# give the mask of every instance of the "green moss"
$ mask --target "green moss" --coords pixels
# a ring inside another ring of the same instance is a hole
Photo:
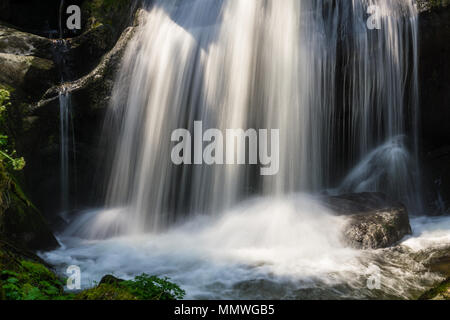
[[[126,16],[128,8],[130,7],[132,0],[94,0],[90,1],[85,1],[83,4],[83,10],[89,18],[87,22],[87,31],[102,25],[107,25],[114,28],[123,21],[120,21]]]
[[[63,290],[63,285],[60,279],[54,273],[41,263],[28,260],[18,260],[16,255],[10,252],[3,251],[2,254],[3,259],[0,260],[0,265],[2,268],[0,275],[0,295],[2,299],[11,300],[39,300],[62,299],[67,297]],[[5,263],[5,254],[11,261]],[[11,269],[2,269],[7,265]]]
[[[75,297],[76,300],[137,300],[137,297],[130,293],[127,289],[122,287],[119,285],[106,284],[102,284],[94,288],[86,290],[82,292]]]
[[[417,0],[417,3],[419,10],[431,10],[441,8],[450,5],[450,0]]]
[[[94,288],[86,290],[77,295],[74,299],[81,300],[169,300],[182,299],[186,293],[181,289],[176,284],[169,282],[167,278],[163,279],[153,276],[142,274],[133,280],[125,281],[109,276],[104,277],[99,285]]]
[[[36,57],[32,57],[29,62],[31,67],[32,67],[38,70],[45,71],[51,71],[54,67],[54,63],[51,61],[47,59],[44,59]]]
[[[448,278],[436,287],[428,291],[422,295],[419,299],[420,300],[450,300],[450,278]]]

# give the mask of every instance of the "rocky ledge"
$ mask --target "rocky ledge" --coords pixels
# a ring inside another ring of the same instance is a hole
[[[379,193],[359,193],[328,197],[323,197],[323,203],[337,214],[348,217],[348,222],[344,230],[344,240],[349,246],[359,249],[376,249],[389,247],[394,245],[404,237],[412,233],[407,210],[404,205],[398,202],[390,200],[386,195]]]

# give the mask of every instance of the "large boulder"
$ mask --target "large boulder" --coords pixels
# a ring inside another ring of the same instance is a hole
[[[404,205],[398,202],[390,200],[388,197],[380,193],[360,193],[358,194],[349,194],[323,198],[323,203],[337,214],[348,217],[348,222],[344,230],[344,240],[349,246],[359,249],[372,249],[385,248],[394,245],[407,235],[411,234],[411,228],[407,211]]]
[[[16,181],[15,178],[4,169],[3,164],[0,164],[0,239],[6,239],[19,245],[34,250],[42,250],[55,248],[59,245],[49,227],[40,213],[26,196]]]

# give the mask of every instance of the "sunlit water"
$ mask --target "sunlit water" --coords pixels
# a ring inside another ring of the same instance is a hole
[[[56,266],[59,272],[64,272],[68,265],[77,265],[81,267],[83,288],[92,286],[106,274],[112,274],[118,277],[129,279],[142,273],[169,277],[187,291],[186,298],[199,299],[270,299],[414,298],[441,279],[439,275],[431,272],[424,264],[437,249],[450,250],[450,217],[436,218],[414,218],[411,222],[415,234],[404,239],[400,245],[390,249],[361,251],[347,248],[341,243],[341,230],[347,218],[335,216],[308,196],[298,195],[284,198],[260,199],[251,200],[219,217],[199,216],[172,228],[166,233],[133,235],[101,240],[89,240],[89,229],[85,227],[81,237],[73,236],[80,233],[77,227],[89,225],[89,221],[100,221],[95,216],[110,215],[109,211],[90,211],[73,223],[73,227],[59,237],[63,245],[59,250],[43,254],[45,259]],[[367,281],[376,274],[380,275],[381,288],[372,290],[367,287]]]
[[[61,237],[62,248],[42,255],[62,272],[70,265],[81,266],[83,287],[90,287],[106,273],[128,279],[144,272],[169,277],[187,291],[187,298],[233,299],[388,298],[414,298],[441,278],[424,266],[434,250],[447,250],[450,245],[450,218],[412,220],[414,235],[391,249],[358,251],[343,246],[341,236],[346,217],[335,216],[309,196],[285,194],[312,192],[335,187],[332,179],[347,175],[339,192],[382,191],[403,201],[410,209],[420,208],[420,193],[417,165],[417,131],[404,138],[408,125],[414,127],[418,117],[417,80],[417,11],[412,1],[374,0],[332,1],[320,0],[252,1],[158,0],[142,15],[142,24],[127,47],[115,85],[106,119],[104,136],[113,142],[106,157],[111,167],[105,187],[105,209],[87,212],[76,219]],[[175,166],[171,161],[170,133],[179,128],[192,129],[194,120],[201,120],[207,128],[230,129],[280,129],[280,173],[273,177],[261,177],[249,166]],[[367,9],[372,3],[379,7],[381,30],[370,30],[367,26]],[[380,278],[381,289],[370,289],[366,283],[375,276]],[[256,194],[263,197],[251,199]]]
[[[106,118],[104,135],[111,141],[105,161],[108,165],[105,206],[109,208],[126,207],[130,222],[127,227],[137,232],[163,230],[184,217],[198,213],[219,214],[255,194],[273,196],[297,192],[314,192],[335,186],[331,181],[346,174],[348,167],[353,167],[380,146],[405,133],[408,126],[415,123],[418,114],[417,95],[417,11],[413,0],[359,0],[347,1],[313,0],[258,1],[220,0],[157,0],[141,15],[142,23],[127,46],[115,84]],[[192,131],[195,120],[202,121],[205,129],[280,129],[280,170],[276,176],[258,176],[256,166],[220,165],[175,166],[171,160],[171,133],[180,127]],[[375,160],[381,154],[382,166],[389,168],[382,174],[373,175],[367,189],[386,192],[399,198],[410,208],[420,207],[416,162],[416,131],[412,129],[406,143],[401,145],[402,153],[392,153],[384,149],[376,153]],[[367,25],[369,5],[377,5],[380,29],[370,29]],[[350,184],[359,190],[361,186]]]

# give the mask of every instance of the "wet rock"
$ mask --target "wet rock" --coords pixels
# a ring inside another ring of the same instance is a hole
[[[425,191],[425,195],[427,200],[427,214],[436,216],[450,213],[450,145],[430,151],[426,154],[423,166]]]
[[[32,34],[24,32],[18,30],[3,24],[0,21],[0,53],[6,53],[25,56],[32,56],[47,59],[53,59],[53,44],[52,40]]]
[[[450,40],[450,5],[444,6],[436,4],[435,6],[422,12],[419,17],[419,42],[420,46],[419,51],[419,72],[421,119],[422,135],[426,149],[436,149],[448,144],[450,140],[450,127],[448,124],[450,117],[450,110],[449,106],[450,96]]]
[[[2,71],[0,74],[0,84],[4,87],[11,88],[12,93],[17,99],[16,90],[17,89],[25,95],[21,97],[21,101],[36,101],[44,93],[47,88],[55,83],[57,78],[57,74],[54,63],[50,60],[32,56],[25,56],[6,53],[0,53],[0,64],[2,67]]]
[[[9,90],[17,104],[33,102],[37,101],[48,88],[58,81],[57,71],[53,59],[53,44],[51,40],[31,34],[20,31],[0,23],[0,64],[2,68],[0,75],[0,86]]]
[[[346,243],[353,248],[362,249],[375,249],[393,246],[405,236],[411,234],[411,228],[407,211],[404,205],[398,202],[390,200],[388,197],[380,193],[361,193],[357,194],[349,194],[323,198],[323,203],[337,214],[348,217],[348,222],[344,230],[343,238]]]
[[[19,245],[32,250],[41,250],[52,249],[58,247],[58,243],[46,222],[40,213],[23,192],[19,186],[1,164],[0,171],[0,238],[6,239]]]
[[[419,296],[419,300],[450,300],[450,278],[447,278],[447,279],[434,288],[433,288],[425,293],[420,297]]]
[[[46,91],[41,101],[28,107],[30,113],[25,134],[21,136],[20,145],[26,146],[24,157],[29,160],[25,169],[28,180],[27,185],[33,186],[33,199],[39,208],[45,208],[46,217],[53,219],[59,209],[59,203],[54,201],[58,194],[60,179],[51,172],[59,165],[59,92],[64,89],[71,97],[72,113],[76,145],[76,149],[68,152],[76,152],[76,161],[77,175],[76,179],[70,179],[74,185],[70,185],[71,197],[79,207],[96,205],[99,198],[96,193],[98,186],[93,184],[93,177],[99,175],[98,159],[106,152],[100,142],[105,112],[108,106],[111,96],[117,71],[120,66],[122,55],[129,40],[133,35],[135,28],[130,26],[124,32],[112,50],[103,56],[100,63],[90,72],[81,78],[63,85],[55,85]]]
[[[125,280],[121,279],[115,277],[111,275],[105,275],[101,280],[99,283],[99,285],[106,284],[112,285],[116,285],[124,281]]]

